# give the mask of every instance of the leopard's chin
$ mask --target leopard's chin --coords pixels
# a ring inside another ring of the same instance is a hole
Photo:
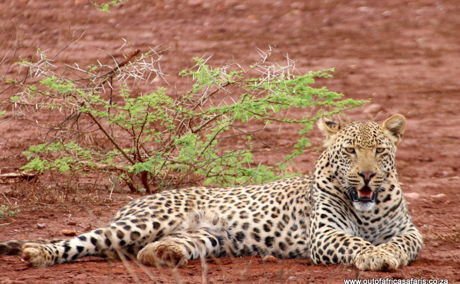
[[[370,211],[375,207],[376,203],[372,201],[353,201],[353,205],[356,210],[366,212]]]

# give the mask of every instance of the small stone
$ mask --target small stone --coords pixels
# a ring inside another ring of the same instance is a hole
[[[75,221],[69,221],[68,220],[67,225],[69,225],[73,226],[77,224]]]
[[[264,262],[274,262],[272,263],[278,262],[279,259],[271,255],[267,255],[263,257],[262,260]]]
[[[38,229],[42,229],[46,227],[46,224],[42,223],[37,223],[36,225]]]
[[[364,6],[362,6],[358,8],[359,11],[365,13],[371,12],[372,9],[368,7]]]
[[[438,193],[440,194],[432,195],[429,197],[440,199],[438,198],[442,198],[446,197],[446,194],[442,193]]]
[[[411,193],[406,193],[403,195],[407,198],[414,199],[418,199],[420,196],[421,195],[415,192],[409,192]]]
[[[381,14],[385,17],[390,17],[392,14],[392,12],[388,10],[385,11]]]
[[[239,11],[246,10],[247,6],[246,8],[246,5],[242,4],[238,5],[237,5],[233,7],[233,9]]]
[[[74,230],[64,229],[62,231],[61,229],[61,234],[63,234],[65,236],[76,236],[77,234]]]

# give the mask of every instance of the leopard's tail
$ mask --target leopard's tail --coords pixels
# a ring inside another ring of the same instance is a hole
[[[43,244],[56,243],[62,241],[62,239],[37,239],[35,240],[12,240],[1,242],[0,243],[0,255],[20,255],[21,253],[21,248],[23,244],[28,243],[34,243]]]

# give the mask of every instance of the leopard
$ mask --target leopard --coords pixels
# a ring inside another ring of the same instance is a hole
[[[406,118],[400,114],[393,114],[380,124],[373,121],[347,121],[324,118],[318,120],[318,127],[324,138],[324,150],[316,161],[312,174],[287,178],[263,184],[225,188],[197,187],[167,190],[139,198],[122,207],[108,225],[71,238],[59,240],[38,240],[24,241],[12,240],[0,242],[0,254],[20,255],[30,267],[43,267],[70,262],[86,256],[116,257],[128,256],[144,265],[175,268],[186,266],[190,260],[223,257],[241,257],[250,256],[273,257],[280,259],[307,259],[314,264],[334,264],[354,266],[357,270],[384,271],[393,271],[414,261],[423,246],[422,236],[412,221],[398,178],[395,162],[396,149],[406,129]]]

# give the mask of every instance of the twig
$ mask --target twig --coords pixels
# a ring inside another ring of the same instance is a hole
[[[36,177],[37,175],[36,173],[22,172],[15,172],[11,173],[8,173],[0,174],[0,183],[12,183],[16,181],[17,180],[21,180],[19,179],[30,181]]]
[[[65,46],[60,50],[57,52],[53,58],[53,60],[58,57],[61,53],[71,45],[73,44],[82,38],[85,33],[85,31],[83,31],[78,37],[71,41]]]
[[[196,133],[203,129],[204,128],[209,124],[214,121],[218,118],[222,116],[222,114],[217,114],[219,115],[216,115],[210,119],[205,122],[201,125],[194,129],[191,129],[192,134],[193,133]]]
[[[106,78],[100,82],[95,88],[100,87],[112,78],[115,74],[117,72],[124,66],[129,63],[132,59],[138,55],[139,55],[140,51],[138,48],[136,51],[135,51],[124,60],[120,63],[119,63],[110,71],[104,75],[100,76]]]
[[[14,205],[12,203],[5,194],[3,191],[2,194],[5,199],[9,204],[10,206]]]
[[[103,133],[117,149],[133,166],[135,163],[116,142],[111,136],[100,123],[91,113],[87,113],[89,116],[98,127]]]

